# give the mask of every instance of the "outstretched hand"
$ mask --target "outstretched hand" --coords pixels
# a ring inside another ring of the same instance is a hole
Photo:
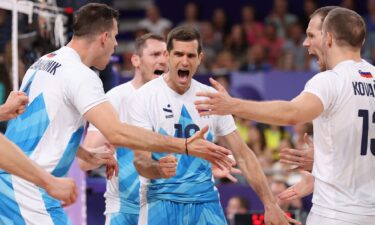
[[[241,170],[236,168],[235,169],[236,163],[236,162],[232,155],[227,156],[232,160],[233,160],[233,163],[231,167],[222,169],[214,165],[212,167],[212,172],[214,177],[217,178],[227,178],[231,181],[235,183],[239,182],[238,181],[238,179],[232,175],[237,174],[242,174]]]
[[[265,221],[264,221],[266,225],[289,225],[290,223],[295,224],[301,225],[301,222],[298,221],[287,216],[285,212],[283,212],[279,206],[280,205],[274,204],[273,205],[269,205],[266,207],[265,208]]]
[[[315,180],[312,174],[308,172],[304,171],[301,171],[302,177],[301,181],[294,185],[290,187],[278,195],[278,197],[282,200],[293,200],[298,198],[302,198],[312,193],[314,188],[314,180]]]
[[[210,81],[212,85],[217,91],[218,92],[199,92],[195,95],[202,97],[206,97],[206,99],[200,100],[195,101],[196,108],[201,116],[214,115],[223,115],[232,114],[233,107],[234,107],[233,103],[233,99],[227,92],[223,86],[212,78],[210,78]]]
[[[205,127],[197,132],[191,137],[187,139],[187,148],[190,155],[198,157],[206,160],[210,162],[217,167],[223,169],[227,169],[232,167],[233,161],[227,157],[232,152],[225,148],[208,141],[203,137],[208,130],[208,126]]]
[[[313,164],[314,160],[314,146],[312,141],[306,132],[304,135],[304,140],[308,147],[307,149],[303,150],[294,149],[288,148],[283,148],[280,152],[280,162],[284,164],[289,164],[287,165],[296,166],[288,171],[298,171],[303,170],[308,171],[312,171]]]

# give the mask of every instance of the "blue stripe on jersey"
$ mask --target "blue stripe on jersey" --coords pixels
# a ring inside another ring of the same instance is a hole
[[[42,196],[43,202],[44,200],[45,207],[51,218],[54,224],[55,225],[70,225],[72,224],[67,215],[61,206],[61,202],[49,196],[45,190],[41,188],[39,188],[39,190]]]
[[[6,174],[2,173],[4,174],[0,174],[0,224],[5,225],[24,225],[26,224],[21,214],[20,209],[15,199],[15,195],[12,183],[12,179],[10,174]]]
[[[139,214],[139,193],[140,183],[138,174],[133,163],[134,158],[134,154],[132,150],[122,147],[117,149],[116,153],[119,166],[119,175],[118,179],[119,185],[120,207],[120,212],[132,214]]]
[[[31,77],[27,82],[23,89],[21,91],[25,92],[27,96],[28,95],[29,96],[30,87],[32,82],[33,82],[33,78],[34,79],[37,72],[36,70]]]
[[[110,225],[137,225],[138,223],[139,216],[138,214],[120,213],[111,213],[110,216]]]
[[[155,199],[160,199],[190,203],[190,202],[197,203],[212,201],[218,201],[218,193],[212,180],[211,164],[207,161],[196,157],[177,154],[174,154],[178,161],[178,165],[176,173],[176,176],[168,179],[151,179],[148,185],[148,201],[152,201]],[[178,124],[175,124],[175,130],[174,137],[191,137],[199,128],[193,121],[186,107],[183,104],[181,111],[181,115]],[[152,159],[157,160],[166,155],[165,153],[152,153]],[[207,136],[207,137],[211,142],[213,137],[211,130]],[[164,129],[160,128],[158,133],[167,134]]]
[[[10,121],[5,136],[10,140],[16,144],[29,156],[34,150],[36,146],[39,142],[46,130],[50,122],[47,113],[44,99],[43,94],[39,94],[27,107],[25,112],[21,115]]]
[[[83,131],[83,127],[80,127],[78,130],[73,133],[63,154],[59,162],[55,168],[52,172],[52,175],[59,177],[65,176],[67,173],[74,159],[76,154],[82,137]]]

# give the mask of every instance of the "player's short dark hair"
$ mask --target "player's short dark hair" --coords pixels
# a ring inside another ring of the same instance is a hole
[[[323,28],[324,32],[331,32],[339,46],[347,46],[355,48],[361,48],[364,42],[366,34],[366,25],[362,17],[357,13],[355,11],[340,7],[337,7],[329,12],[324,21]]]
[[[153,33],[148,33],[136,38],[135,43],[135,52],[138,56],[142,56],[143,52],[143,50],[146,46],[146,41],[149,40],[156,40],[161,42],[165,42],[165,38],[163,36]]]
[[[327,16],[330,11],[338,7],[339,6],[324,6],[326,7],[322,7],[317,9],[310,15],[310,19],[311,19],[316,16],[320,16],[321,18],[320,30],[322,27],[322,25],[325,18]]]
[[[81,7],[76,13],[74,18],[73,27],[74,36],[81,37],[86,36],[88,37],[92,35],[100,34],[100,33],[112,30],[114,25],[113,20],[114,19],[118,20],[119,15],[118,11],[104,4],[96,3],[90,3]]]
[[[167,37],[167,49],[169,53],[173,48],[173,40],[182,41],[192,41],[196,40],[198,43],[198,53],[199,55],[202,51],[202,42],[200,34],[196,29],[190,26],[180,26],[175,28],[170,31]]]

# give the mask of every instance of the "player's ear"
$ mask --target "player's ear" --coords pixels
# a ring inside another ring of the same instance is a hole
[[[137,54],[133,54],[131,58],[131,62],[134,67],[136,68],[140,66],[140,58]]]

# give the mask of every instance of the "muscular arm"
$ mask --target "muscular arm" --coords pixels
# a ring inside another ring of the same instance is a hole
[[[215,93],[205,92],[196,94],[199,96],[207,97],[208,99],[196,101],[195,104],[201,115],[211,115],[216,114],[221,115],[232,114],[245,119],[253,120],[264,123],[279,125],[293,125],[299,123],[308,122],[313,120],[323,112],[323,104],[319,98],[313,94],[307,92],[303,92],[291,101],[264,101],[266,102],[248,101],[230,97],[223,87],[217,82],[210,78],[211,84],[219,91]]]
[[[250,150],[242,139],[237,130],[221,138],[226,144],[232,150],[236,160],[241,170],[247,181],[253,189],[257,194],[263,203],[266,213],[266,224],[290,224],[286,221],[297,223],[298,222],[289,218],[286,218],[284,214],[278,205],[277,206],[276,200],[272,194],[268,185],[266,178],[258,161],[254,153]]]

